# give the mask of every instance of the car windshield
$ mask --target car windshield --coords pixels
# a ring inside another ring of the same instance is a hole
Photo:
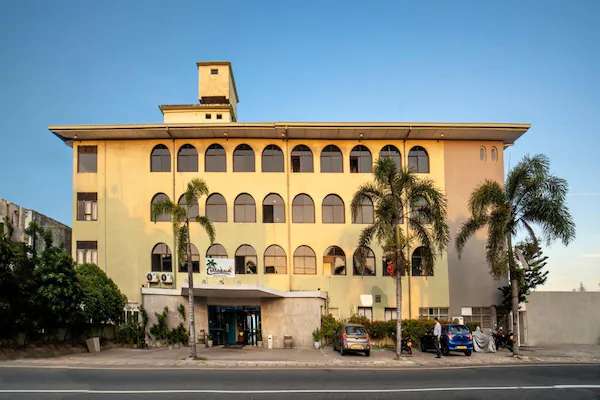
[[[448,327],[448,332],[452,334],[467,334],[469,333],[469,329],[465,326],[461,325],[454,325]]]
[[[366,331],[364,327],[358,326],[347,326],[346,329],[346,333],[349,335],[359,336],[363,336],[366,335]]]

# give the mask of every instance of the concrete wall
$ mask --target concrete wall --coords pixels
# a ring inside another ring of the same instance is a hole
[[[461,307],[487,307],[499,304],[500,297],[497,288],[505,284],[491,277],[490,269],[485,257],[485,247],[487,232],[483,229],[476,233],[465,246],[460,259],[455,246],[455,238],[463,223],[469,218],[470,214],[468,207],[469,198],[474,189],[488,179],[502,183],[504,170],[503,161],[503,144],[499,142],[459,142],[447,141],[444,146],[445,178],[445,185],[448,204],[448,223],[450,230],[450,241],[447,249],[449,282],[450,311],[450,317],[460,316]],[[494,146],[497,150],[498,157],[496,161],[491,159],[491,150]],[[480,152],[481,147],[485,149],[486,157],[481,161]]]
[[[530,295],[526,304],[525,320],[526,324],[526,344],[534,346],[548,344],[600,344],[600,292],[535,292]]]

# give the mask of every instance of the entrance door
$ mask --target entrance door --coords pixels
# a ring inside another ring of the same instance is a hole
[[[235,312],[226,312],[224,316],[225,326],[225,344],[229,345],[233,345],[237,343],[237,320]]]

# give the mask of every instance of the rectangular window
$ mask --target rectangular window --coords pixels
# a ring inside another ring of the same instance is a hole
[[[97,173],[97,146],[77,146],[78,156],[78,165],[77,169],[79,173]]]
[[[213,116],[209,113],[206,113],[205,115],[205,119],[211,119],[212,117]]]
[[[96,264],[96,266],[98,262],[97,253],[97,241],[77,241],[76,246],[76,262],[79,264]]]
[[[218,70],[217,68],[213,68],[210,70],[211,74],[212,75],[216,75],[218,74]]]
[[[358,315],[361,316],[365,317],[371,321],[373,320],[373,314],[372,307],[358,307]]]
[[[472,311],[472,316],[463,316],[463,318],[465,323],[470,322],[479,324],[482,329],[487,328],[495,328],[492,319],[492,313],[490,307],[471,307]]]
[[[97,193],[93,193],[77,192],[77,221],[97,221]]]
[[[430,320],[436,317],[442,321],[447,321],[449,318],[449,309],[446,307],[420,307],[419,310],[419,319],[425,319]]]
[[[397,320],[397,309],[394,307],[386,307],[384,311],[384,320],[387,321]]]
[[[222,114],[216,114],[216,118],[217,120],[221,120],[222,118]]]

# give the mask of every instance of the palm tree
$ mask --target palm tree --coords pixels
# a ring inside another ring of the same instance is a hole
[[[538,228],[548,243],[559,238],[565,246],[575,237],[575,226],[566,204],[568,185],[566,181],[550,174],[548,157],[540,154],[532,157],[526,156],[508,174],[504,187],[499,182],[487,180],[471,193],[469,204],[471,216],[462,226],[456,240],[456,247],[460,255],[468,239],[483,227],[487,227],[488,233],[486,248],[486,257],[494,277],[499,277],[509,273],[511,282],[514,345],[513,352],[514,356],[519,356],[518,335],[518,298],[519,292],[517,264],[514,257],[512,239],[522,228],[534,243],[538,242],[534,226]]]
[[[396,285],[396,310],[397,314],[396,331],[396,358],[401,356],[401,312],[402,298],[401,275],[411,269],[411,249],[416,245],[424,246],[423,267],[432,271],[436,254],[435,250],[442,252],[448,243],[449,229],[446,220],[447,208],[445,195],[438,189],[430,179],[422,179],[402,168],[397,170],[395,162],[388,158],[380,158],[376,164],[374,172],[374,182],[361,185],[353,197],[351,207],[353,218],[360,212],[361,203],[365,196],[374,202],[374,223],[363,229],[359,238],[358,248],[363,249],[375,238],[381,246],[387,259],[394,260]],[[364,252],[360,251],[359,256],[364,257]]]
[[[202,226],[209,238],[211,245],[215,239],[215,230],[210,220],[205,216],[190,216],[190,210],[192,205],[198,202],[201,197],[208,195],[209,191],[205,183],[200,179],[194,178],[187,184],[187,188],[183,195],[185,205],[177,204],[168,199],[153,204],[152,211],[153,219],[156,221],[159,215],[168,214],[171,218],[177,251],[178,260],[186,259],[188,279],[189,339],[192,359],[197,357],[195,324],[194,311],[193,276],[192,259],[190,235],[190,221],[194,221],[198,223]]]

